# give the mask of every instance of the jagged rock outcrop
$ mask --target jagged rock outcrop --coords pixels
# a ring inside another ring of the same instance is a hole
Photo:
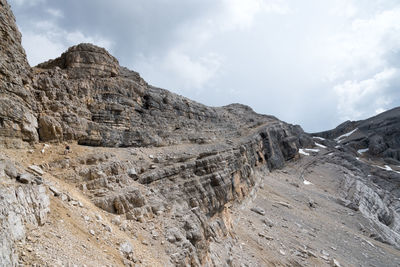
[[[364,150],[364,152],[376,157],[384,158],[387,163],[400,165],[400,106],[367,119],[358,121],[348,121],[341,124],[332,130],[313,134],[316,136],[332,139],[337,139],[341,145],[352,148],[356,150]]]
[[[34,182],[25,184],[19,183],[16,180],[20,175],[24,175],[13,163],[6,159],[0,153],[0,179],[1,183],[0,188],[0,224],[1,228],[0,235],[0,265],[5,266],[18,266],[18,255],[16,254],[15,243],[24,241],[26,231],[25,224],[36,225],[42,225],[46,222],[47,214],[50,210],[49,206],[50,202],[44,186]]]
[[[277,121],[274,117],[256,114],[247,107],[238,104],[220,108],[213,108],[205,106],[162,89],[149,86],[137,73],[119,66],[118,61],[102,48],[89,44],[80,44],[69,49],[59,58],[38,65],[35,69],[36,74],[33,79],[36,99],[39,104],[39,122],[51,122],[42,124],[46,129],[46,134],[41,134],[41,125],[39,125],[40,140],[76,140],[82,145],[127,147],[134,146],[163,146],[186,143],[212,143],[221,138],[237,138],[244,135],[246,131],[267,123]],[[48,129],[50,124],[54,125],[56,129]]]
[[[31,75],[31,70],[26,58],[25,52],[21,45],[21,35],[17,28],[14,17],[6,0],[1,0],[0,3],[0,95],[0,146],[22,146],[22,141],[29,142],[33,142],[38,141],[37,129],[38,125],[34,110],[35,106],[30,85]]]
[[[360,212],[370,221],[369,232],[375,239],[400,248],[400,177],[399,164],[396,152],[400,149],[399,143],[400,137],[400,108],[396,108],[365,120],[354,122],[345,122],[332,130],[314,134],[316,140],[339,152],[333,157],[329,156],[324,157],[323,161],[334,163],[346,169],[339,192],[348,201],[346,205]]]

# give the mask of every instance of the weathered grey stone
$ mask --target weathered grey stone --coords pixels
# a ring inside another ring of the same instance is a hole
[[[21,183],[26,184],[30,183],[34,180],[34,176],[28,173],[24,173],[17,177],[17,181],[19,181]]]
[[[133,252],[133,248],[130,242],[128,241],[124,241],[126,242],[121,243],[119,249],[122,253],[127,255]]]
[[[53,193],[53,195],[57,197],[61,195],[61,193],[57,188],[53,186],[49,186],[49,190]]]
[[[258,207],[254,207],[250,209],[252,210],[250,211],[252,211],[261,215],[265,215],[265,212],[262,208]]]
[[[35,172],[35,173],[39,175],[43,175],[44,173],[44,171],[38,166],[36,165],[32,165],[28,167],[29,169]]]
[[[0,266],[16,266],[18,262],[18,258],[15,252],[14,242],[22,240],[25,236],[25,223],[29,223],[35,225],[42,225],[45,223],[50,204],[44,187],[30,184],[16,187],[8,187],[0,186],[0,218],[4,218],[0,222]]]

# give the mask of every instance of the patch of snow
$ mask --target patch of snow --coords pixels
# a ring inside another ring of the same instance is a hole
[[[331,156],[333,155],[333,152],[332,152],[327,155]]]
[[[303,149],[299,149],[299,153],[304,155],[308,156],[311,155],[303,150]]]
[[[390,171],[394,171],[393,170],[390,166],[386,165],[384,166],[386,170]]]
[[[357,158],[356,156],[356,160],[361,161],[358,156]]]
[[[357,128],[355,128],[355,129],[350,132],[349,132],[338,137],[334,139],[335,141],[340,143],[341,142],[347,137],[351,135],[356,131],[359,129]]]
[[[379,166],[377,165],[373,165],[376,167],[383,169],[387,171],[390,171],[395,172],[400,174],[400,172],[398,171],[393,170],[390,166],[386,165],[384,165],[384,167]]]
[[[342,146],[338,145],[334,147],[337,149],[341,147]]]
[[[311,138],[315,139],[320,140],[322,141],[327,139],[324,138],[315,136]]]
[[[320,151],[319,149],[311,149],[308,148],[304,149],[304,150],[312,152],[316,152],[316,153]]]
[[[361,149],[356,152],[359,154],[361,154],[366,152],[370,149],[368,148],[364,149]]]
[[[306,180],[305,181],[304,179],[303,184],[308,185],[312,185],[312,183],[310,181]]]
[[[327,147],[321,144],[317,143],[314,144],[317,146],[323,148],[327,148]]]

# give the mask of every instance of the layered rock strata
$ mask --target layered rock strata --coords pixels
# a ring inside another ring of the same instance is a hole
[[[400,165],[400,108],[397,107],[370,118],[358,121],[347,121],[341,124],[334,129],[333,130],[316,133],[313,135],[336,140],[342,145],[358,151],[362,153],[366,153],[374,157],[384,158],[387,163]]]
[[[15,146],[19,147],[23,145],[23,142],[37,142],[38,138],[37,129],[38,125],[36,115],[34,111],[36,105],[32,93],[32,89],[30,85],[31,77],[31,69],[26,58],[25,52],[21,45],[21,35],[17,28],[14,17],[6,0],[1,0],[0,3],[0,146]]]

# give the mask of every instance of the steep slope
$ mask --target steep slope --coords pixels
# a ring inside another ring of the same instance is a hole
[[[326,161],[341,165],[351,170],[351,174],[346,176],[341,189],[342,194],[348,201],[347,205],[361,211],[365,217],[369,219],[373,229],[372,234],[376,239],[393,245],[400,249],[400,164],[398,156],[400,149],[400,108],[395,108],[365,120],[353,122],[349,121],[342,124],[332,130],[313,134],[318,139],[329,138],[320,141],[330,147],[340,151],[335,158],[327,158]]]

